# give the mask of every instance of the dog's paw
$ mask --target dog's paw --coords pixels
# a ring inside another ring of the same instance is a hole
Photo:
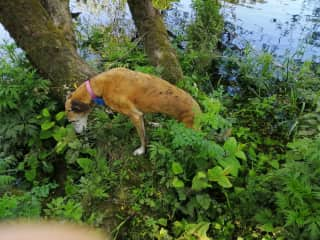
[[[145,152],[145,147],[142,146],[140,147],[133,152],[133,155],[136,156],[143,155]]]
[[[161,127],[161,124],[157,122],[148,122],[149,125],[153,127],[157,127],[155,128]]]

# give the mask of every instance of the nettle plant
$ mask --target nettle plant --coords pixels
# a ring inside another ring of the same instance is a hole
[[[163,237],[179,239],[187,239],[187,236],[206,236],[207,232],[214,231],[212,223],[216,221],[218,216],[223,211],[219,203],[228,201],[228,190],[233,187],[233,182],[239,175],[239,173],[242,169],[241,162],[246,161],[246,156],[243,150],[243,146],[237,142],[234,137],[226,137],[225,143],[217,143],[217,139],[218,133],[231,126],[220,114],[222,107],[221,103],[215,99],[202,96],[201,104],[204,110],[204,114],[198,119],[199,125],[201,125],[203,130],[199,131],[185,128],[183,125],[172,120],[166,122],[163,128],[157,129],[152,132],[152,141],[150,145],[150,157],[157,170],[155,173],[160,183],[165,185],[167,189],[167,193],[162,199],[163,203],[167,208],[166,212],[172,213],[169,217],[160,219],[160,227],[157,234],[161,240]]]
[[[0,60],[0,109],[1,113],[0,124],[0,156],[1,162],[0,170],[1,180],[7,180],[0,185],[3,187],[14,182],[19,170],[18,163],[25,158],[26,153],[30,147],[30,139],[36,138],[38,133],[37,118],[38,112],[46,104],[50,110],[54,108],[54,102],[48,98],[49,82],[39,77],[26,60],[23,54],[18,52],[14,46],[10,46],[3,47],[5,57]]]

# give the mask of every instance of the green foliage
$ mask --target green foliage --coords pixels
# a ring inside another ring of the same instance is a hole
[[[301,139],[289,144],[288,146],[290,150],[285,155],[286,162],[282,168],[271,173],[280,184],[275,194],[275,202],[277,207],[277,211],[282,218],[285,224],[284,226],[293,237],[297,239],[318,239],[320,235],[319,218],[319,195],[320,185],[318,181],[319,177],[319,171],[320,167],[319,162],[320,156],[319,152],[320,142],[320,138],[319,136],[314,139]]]
[[[39,217],[40,215],[41,208],[41,204],[39,200],[31,196],[31,194],[27,194],[20,196],[12,195],[14,196],[11,196],[6,194],[0,198],[0,213],[1,219],[12,219],[20,217],[29,217],[27,218]]]
[[[22,192],[15,194],[9,194],[7,193],[0,197],[0,220],[19,218],[39,218],[42,210],[42,201],[48,197],[51,190],[58,186],[55,184],[50,183],[42,186],[33,187],[29,192]]]
[[[216,1],[194,1],[196,16],[187,33],[188,47],[180,55],[186,77],[178,85],[193,96],[199,103],[203,112],[196,120],[197,130],[187,129],[184,125],[155,114],[145,116],[146,122],[150,120],[161,122],[161,128],[151,128],[146,124],[147,132],[150,140],[147,155],[139,157],[132,156],[132,152],[139,144],[139,139],[131,122],[121,114],[108,115],[102,108],[96,107],[89,116],[89,128],[84,135],[76,135],[71,125],[66,124],[64,112],[60,112],[50,95],[49,82],[40,78],[21,54],[16,53],[13,46],[6,46],[7,57],[0,61],[1,86],[0,91],[0,218],[41,217],[87,223],[96,226],[115,226],[112,233],[116,239],[295,239],[319,239],[320,234],[319,225],[319,150],[320,145],[319,128],[319,68],[311,62],[298,63],[289,58],[279,62],[269,53],[256,54],[249,46],[241,54],[227,49],[222,58],[215,58],[215,52],[222,26]],[[124,31],[117,32],[110,26],[104,29],[96,27],[80,45],[100,57],[101,63],[97,67],[102,70],[117,66],[124,66],[140,71],[156,74],[154,68],[148,65],[139,40],[133,41]],[[220,82],[229,87],[220,86],[216,89],[213,83],[211,67],[218,63]]]
[[[207,72],[212,65],[212,61],[218,57],[217,47],[223,27],[223,19],[219,12],[220,6],[219,1],[205,0],[193,0],[193,8],[195,12],[195,17],[193,21],[187,28],[187,33],[188,49],[185,55],[182,60],[182,65],[186,71],[192,73],[196,72],[202,75]]]
[[[83,209],[81,205],[82,204],[71,199],[67,200],[61,197],[60,197],[53,199],[49,204],[48,202],[47,207],[44,211],[46,215],[56,219],[65,219],[67,220],[76,222],[80,222],[83,214]]]
[[[48,101],[49,99],[47,95],[49,90],[49,84],[47,80],[44,80],[38,77],[34,70],[23,59],[23,55],[14,55],[15,48],[8,46],[8,52],[6,56],[0,60],[0,105],[1,117],[0,122],[1,126],[0,133],[1,139],[0,152],[10,153],[10,150],[14,149],[14,155],[17,156],[22,155],[22,148],[26,145],[28,137],[32,137],[36,134],[37,130],[34,123],[36,121],[34,113],[45,104],[50,108],[52,108],[52,100]]]
[[[108,27],[101,27],[97,26],[92,28],[89,35],[85,38],[82,41],[80,48],[90,49],[90,54],[94,54],[100,57],[98,68],[104,70],[110,69],[116,67],[126,67],[135,69],[148,64],[146,56],[141,45],[141,39],[137,39],[132,41],[130,36],[127,35],[123,30],[119,32],[115,32],[112,25]]]
[[[166,9],[170,8],[171,4],[174,2],[180,1],[178,0],[152,0],[152,3],[155,8],[160,9]]]

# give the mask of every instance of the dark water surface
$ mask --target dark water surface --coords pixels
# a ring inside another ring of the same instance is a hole
[[[225,18],[228,34],[225,35],[224,39],[240,48],[244,48],[248,42],[257,50],[267,50],[279,56],[292,55],[299,51],[304,53],[298,56],[303,59],[308,59],[312,58],[320,63],[320,0],[220,0],[222,7],[221,11]],[[133,28],[133,24],[127,6],[124,11],[119,11],[119,7],[109,8],[106,0],[104,5],[96,9],[92,6],[83,5],[79,0],[71,0],[71,8],[73,12],[81,11],[80,19],[82,23],[105,24],[116,21],[127,28],[130,32]],[[175,6],[176,10],[168,12],[168,23],[172,25],[176,24],[174,20],[177,14],[187,22],[192,16],[191,4],[192,0],[182,0]],[[6,41],[13,42],[9,35],[0,24],[0,44]]]
[[[279,56],[288,55],[293,55],[298,51],[302,51],[301,55],[302,59],[307,59],[314,58],[318,63],[320,59],[320,0],[232,0],[226,1],[221,1],[222,5],[222,12],[225,17],[226,27],[230,32],[228,38],[235,44],[240,47],[244,47],[249,42],[256,50],[267,50],[272,52]]]

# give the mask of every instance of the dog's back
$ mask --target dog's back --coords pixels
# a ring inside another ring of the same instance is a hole
[[[109,94],[103,94],[112,109],[112,106],[116,101],[115,99],[127,98],[125,99],[131,102],[138,110],[145,113],[154,112],[167,114],[186,124],[187,127],[193,127],[194,119],[195,115],[201,112],[199,105],[188,93],[164,80],[151,75],[133,71],[123,68],[116,68],[99,75],[92,80],[100,81],[104,82],[103,86],[105,87],[104,91]]]

